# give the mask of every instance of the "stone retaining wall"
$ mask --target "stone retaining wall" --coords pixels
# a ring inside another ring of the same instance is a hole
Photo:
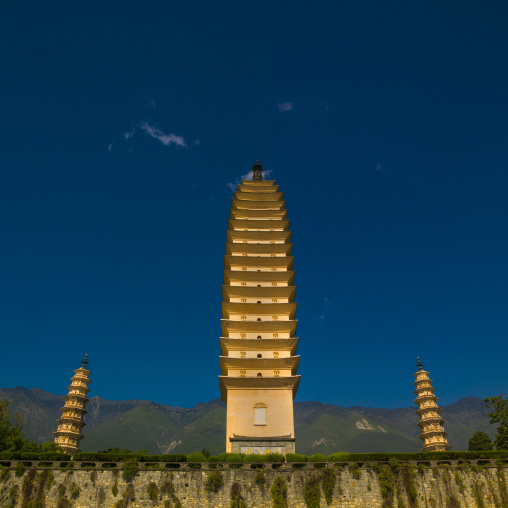
[[[307,464],[207,464],[167,463],[150,465],[148,470],[145,463],[138,463],[139,470],[130,482],[124,480],[121,464],[107,468],[104,463],[75,463],[72,468],[50,467],[50,463],[28,462],[24,471],[17,461],[2,461],[7,468],[0,470],[0,508],[121,508],[134,507],[173,508],[230,508],[232,491],[238,491],[247,508],[274,508],[271,488],[277,476],[281,477],[287,487],[287,507],[292,508],[315,508],[315,504],[307,507],[304,497],[305,485],[320,479],[324,470],[333,471],[335,481],[330,506],[326,501],[322,487],[320,506],[335,508],[413,507],[474,508],[508,508],[508,496],[505,478],[508,474],[508,465],[486,460],[481,465],[471,464],[458,465],[452,461],[392,465],[382,464],[359,467],[342,463]],[[215,492],[208,489],[210,474],[222,479],[223,485]],[[390,503],[390,490],[394,494]]]

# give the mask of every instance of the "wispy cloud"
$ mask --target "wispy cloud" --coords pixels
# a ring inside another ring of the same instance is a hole
[[[114,142],[111,142],[108,146],[108,152],[111,152],[112,150],[112,148],[114,144]]]
[[[172,133],[171,134],[167,134],[147,122],[143,122],[140,127],[145,132],[152,137],[160,141],[163,145],[168,146],[175,145],[186,148],[187,146],[185,140],[183,136],[178,136]]]
[[[152,99],[150,99],[149,102],[149,107],[153,109],[156,109],[156,104],[154,100]]]
[[[253,171],[251,170],[245,174],[235,178],[233,182],[229,182],[225,185],[234,192],[237,188],[237,187],[241,182],[243,180],[252,180],[253,176]],[[267,177],[271,175],[273,171],[269,170],[263,169],[263,178]]]
[[[330,303],[328,297],[325,297],[323,301],[323,309],[318,319],[318,321],[322,324],[325,322],[326,318],[327,315],[329,311]]]
[[[131,138],[135,133],[136,129],[134,126],[131,130],[132,131],[127,131],[123,133],[124,138],[127,140]]]
[[[293,102],[281,102],[283,103],[278,103],[277,106],[280,112],[289,112],[293,111],[294,107],[294,106]]]

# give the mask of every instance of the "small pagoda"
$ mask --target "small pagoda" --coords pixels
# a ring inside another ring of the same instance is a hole
[[[425,371],[419,357],[417,359],[417,372],[413,375],[416,377],[414,384],[417,388],[413,391],[417,397],[414,403],[418,404],[418,409],[416,413],[420,418],[418,425],[421,430],[420,438],[424,444],[421,452],[432,451],[447,451],[451,448],[446,439],[447,434],[444,429],[444,421],[440,415],[441,411],[437,404],[438,399],[434,394],[435,388],[432,387],[432,381],[429,377],[429,372]]]
[[[89,401],[86,396],[89,391],[88,385],[90,382],[89,378],[90,372],[87,368],[87,355],[85,355],[82,366],[74,371],[75,375],[71,379],[71,384],[68,388],[69,392],[65,397],[65,405],[61,408],[62,416],[58,421],[58,428],[55,433],[55,441],[66,453],[73,454],[79,452],[79,443],[83,437],[82,434],[82,428],[86,425],[84,421],[84,417],[87,412],[84,408]]]

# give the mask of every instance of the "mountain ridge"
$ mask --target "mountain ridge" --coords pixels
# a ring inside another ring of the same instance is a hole
[[[220,398],[198,403],[193,408],[184,408],[135,399],[111,401],[96,396],[90,398],[85,419],[82,446],[82,451],[95,451],[112,447],[127,448],[134,450],[145,449],[152,453],[188,453],[207,447],[212,454],[218,454],[225,450],[225,437],[226,406]],[[416,407],[398,408],[378,408],[355,406],[347,408],[318,401],[294,402],[295,431],[299,453],[310,454],[318,452],[327,454],[337,451],[362,452],[411,452],[421,450]],[[22,410],[25,421],[25,433],[28,438],[37,442],[52,440],[64,398],[38,388],[19,387],[0,389],[0,399],[10,399],[12,411]],[[482,430],[493,436],[496,430],[489,422],[484,401],[476,397],[466,397],[441,408],[452,449],[467,449],[468,440],[476,430]]]

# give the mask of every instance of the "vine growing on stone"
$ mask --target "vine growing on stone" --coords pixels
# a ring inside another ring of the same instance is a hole
[[[335,472],[332,468],[323,468],[321,476],[321,485],[325,499],[328,505],[332,504],[333,498],[333,493],[336,481],[336,477]]]
[[[320,500],[321,496],[320,483],[320,478],[317,476],[312,476],[305,481],[303,488],[303,494],[304,498],[307,508],[320,508]]]
[[[406,465],[400,466],[400,472],[402,483],[407,495],[409,503],[409,508],[418,508],[418,503],[417,499],[418,495],[416,484],[416,479],[415,470],[414,466]]]
[[[270,490],[272,495],[272,504],[273,508],[288,508],[287,497],[287,486],[283,478],[278,474],[276,478],[275,478]]]
[[[240,485],[236,482],[232,484],[230,491],[230,495],[231,499],[230,508],[246,508],[246,505],[241,495],[240,490]]]
[[[223,479],[222,474],[217,468],[211,472],[207,474],[207,478],[205,484],[205,489],[212,492],[217,492],[223,485]]]

